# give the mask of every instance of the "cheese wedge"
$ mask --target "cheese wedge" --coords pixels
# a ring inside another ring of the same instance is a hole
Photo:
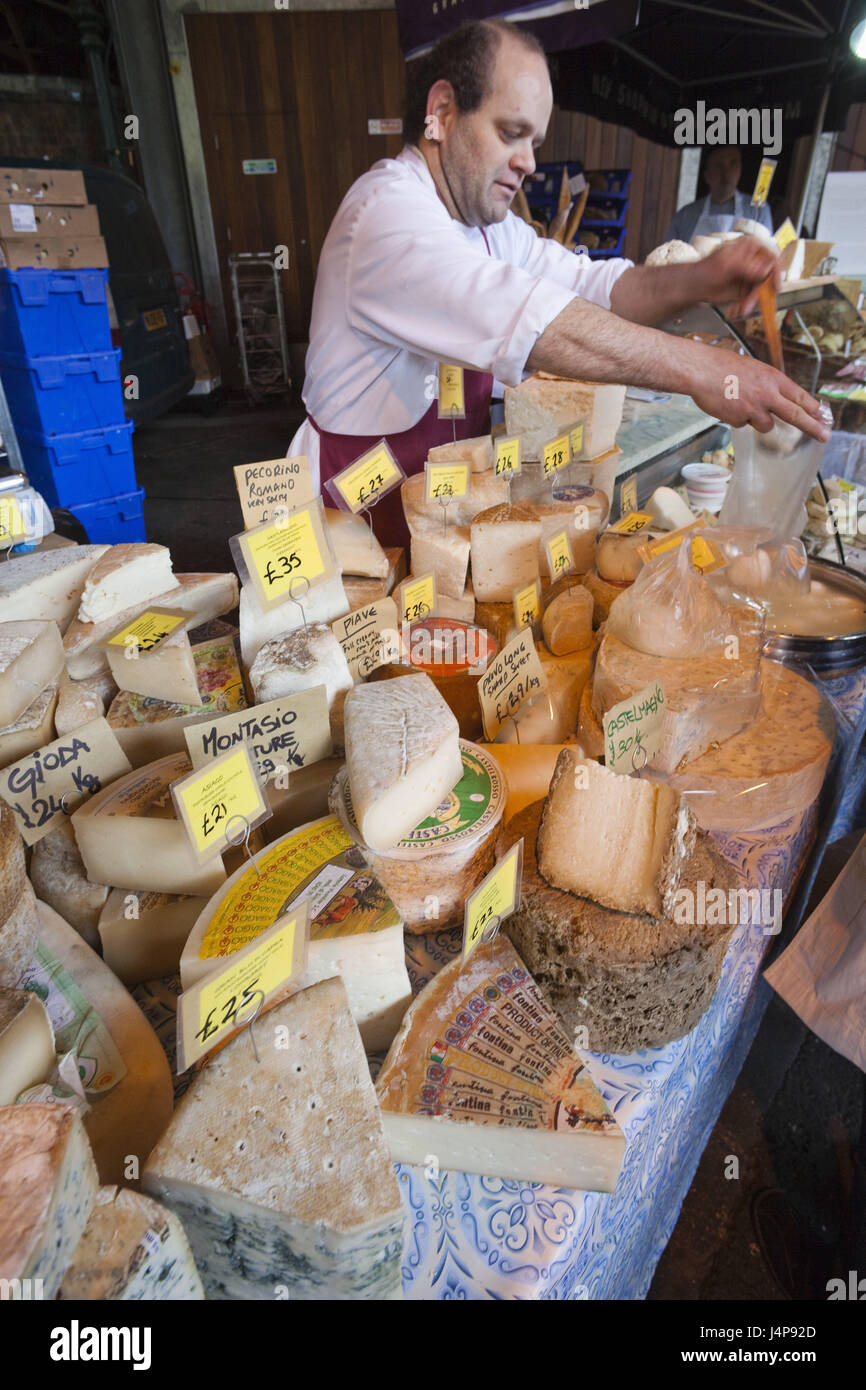
[[[322,623],[309,623],[306,629],[302,628],[267,642],[258,652],[249,673],[255,704],[261,704],[321,685],[325,685],[328,708],[353,685],[352,677],[342,648],[329,625]]]
[[[179,971],[181,954],[195,922],[210,901],[204,897],[147,892],[132,893],[114,888],[108,895],[98,919],[98,936],[105,963],[128,989],[142,982],[175,974]]]
[[[479,513],[471,523],[471,561],[473,585],[477,602],[507,602],[516,590],[530,584],[539,578],[539,545],[542,533],[541,523],[527,506],[503,504]]]
[[[30,869],[30,879],[38,897],[62,916],[93,949],[99,950],[98,920],[109,893],[107,886],[89,881],[70,821],[59,817],[59,824],[33,846]]]
[[[289,599],[271,609],[262,609],[251,583],[241,586],[239,605],[240,638],[242,661],[246,670],[250,668],[262,646],[269,640],[286,634],[313,622],[329,623],[349,612],[349,605],[340,574],[335,572],[332,577],[313,587],[301,600],[301,605]]]
[[[495,457],[493,440],[489,434],[484,436],[463,439],[430,448],[428,452],[428,458],[431,463],[468,463],[472,474],[494,469]]]
[[[208,1299],[383,1299],[401,1296],[402,1206],[360,1036],[350,1013],[342,980],[334,977],[303,990],[268,1012],[268,1038],[286,1037],[286,1044],[260,1044],[260,1062],[256,1065],[246,1031],[211,1058],[180,1103],[144,1170],[143,1186],[182,1220]]]
[[[58,683],[54,681],[41,691],[34,701],[20,714],[16,720],[0,730],[0,769],[17,762],[55,738],[55,713],[58,696]]]
[[[64,657],[62,642],[57,624],[53,621],[28,620],[17,622],[0,622],[0,728],[11,725],[33,704],[45,687],[57,680],[63,668]]]
[[[63,1279],[58,1296],[60,1300],[134,1301],[192,1301],[204,1299],[204,1291],[181,1223],[175,1215],[155,1201],[139,1193],[111,1185],[99,1189],[86,1227]]]
[[[77,610],[87,576],[109,547],[105,545],[86,545],[40,551],[7,560],[0,567],[0,613],[5,621],[40,620],[54,620],[62,629],[73,618]]]
[[[467,526],[448,525],[444,529],[442,520],[426,522],[412,530],[410,549],[411,574],[416,575],[434,573],[437,599],[444,597],[459,599],[465,592],[470,554],[470,532]]]
[[[88,1221],[98,1187],[97,1171],[82,1123],[73,1108],[57,1104],[25,1104],[4,1107],[0,1112],[0,1279],[38,1281],[18,1296],[53,1300]]]
[[[0,985],[17,988],[25,972],[32,962],[37,942],[38,919],[36,898],[29,880],[24,878],[15,904],[4,921],[0,921]]]
[[[506,435],[520,434],[523,458],[527,460],[543,459],[543,446],[569,425],[585,419],[584,458],[595,458],[613,449],[622,419],[626,390],[624,386],[556,378],[541,374],[529,377],[518,386],[504,388]]]
[[[592,624],[594,604],[592,596],[584,586],[575,586],[559,594],[546,608],[543,615],[542,628],[545,643],[553,656],[561,656],[591,647],[594,641]]]
[[[0,797],[0,941],[4,925],[19,902],[27,882],[23,841],[18,829],[15,815],[4,800]]]
[[[344,710],[346,756],[351,793],[360,832],[367,846],[380,851],[395,847],[420,821],[428,816],[463,777],[458,721],[431,679],[421,673],[353,688],[347,695]]]
[[[341,574],[385,579],[389,571],[389,559],[365,518],[337,509],[325,507],[324,511],[329,536]]]
[[[153,699],[195,706],[202,703],[197,681],[197,674],[189,637],[185,631],[171,636],[152,654],[131,656],[129,648],[110,648],[107,653],[110,671],[119,688]]]
[[[47,1080],[55,1064],[54,1034],[48,1014],[41,1000],[33,992],[0,987],[0,1106],[12,1105],[20,1094],[32,1086]]]
[[[415,999],[383,1064],[376,1089],[393,1161],[425,1166],[434,1155],[440,1168],[474,1173],[495,1179],[548,1183],[556,1187],[613,1191],[624,1154],[625,1138],[543,994],[527,972],[507,936],[500,932],[492,946],[478,946],[466,962],[459,956],[441,970]]]
[[[173,574],[169,549],[160,545],[130,542],[112,546],[109,551],[97,560],[87,577],[78,610],[78,617],[81,622],[97,623],[121,614],[132,605],[143,600],[152,600],[158,595],[178,587],[180,582]]]
[[[681,795],[666,786],[643,779],[622,776],[568,749],[559,756],[545,805],[538,838],[538,862],[540,874],[552,886],[622,912],[645,913],[655,917],[670,914],[685,864],[694,850],[697,831],[696,819]]]

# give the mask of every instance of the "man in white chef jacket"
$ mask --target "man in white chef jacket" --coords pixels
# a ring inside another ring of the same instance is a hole
[[[701,262],[663,267],[637,267],[625,259],[592,262],[537,234],[508,209],[523,180],[532,170],[552,112],[552,92],[544,52],[532,36],[497,20],[462,25],[409,70],[404,145],[398,158],[380,160],[346,193],[323,245],[314,293],[304,395],[308,416],[287,451],[307,456],[314,482],[324,483],[384,437],[407,474],[422,471],[429,447],[452,439],[452,421],[440,418],[431,390],[440,361],[464,367],[466,418],[457,421],[457,438],[487,433],[492,380],[515,385],[533,371],[690,394],[712,417],[767,431],[776,415],[823,439],[828,433],[816,418],[818,402],[767,364],[737,357],[738,397],[730,400],[731,354],[649,328],[695,302],[737,303],[750,312],[762,281],[777,274],[775,254],[750,237],[732,242]],[[385,544],[408,543],[398,488],[373,507],[374,529]]]
[[[677,211],[669,228],[667,240],[675,239],[690,243],[695,235],[710,235],[732,231],[737,220],[744,218],[760,223],[771,235],[773,230],[771,212],[765,203],[759,209],[752,206],[749,195],[738,190],[742,169],[740,150],[735,146],[716,146],[709,150],[704,164],[703,178],[708,190],[707,196],[696,200]]]

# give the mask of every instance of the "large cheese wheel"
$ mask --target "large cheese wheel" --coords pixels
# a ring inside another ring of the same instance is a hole
[[[756,721],[721,745],[711,749],[666,780],[684,793],[702,827],[734,831],[774,826],[808,808],[820,793],[833,746],[836,728],[831,708],[818,689],[793,671],[776,662],[762,660],[763,709]]]
[[[21,896],[26,878],[26,873],[23,842],[17,826],[14,813],[4,800],[0,799],[0,929],[5,923]]]
[[[63,967],[104,1022],[128,1070],[117,1085],[96,1098],[90,1097],[91,1107],[84,1122],[102,1183],[137,1185],[134,1176],[128,1169],[128,1157],[136,1156],[140,1173],[150,1152],[169,1123],[173,1108],[172,1077],[164,1051],[137,1004],[101,959],[61,917],[44,903],[38,903],[38,937],[42,944]]]
[[[622,1053],[666,1044],[693,1029],[713,998],[728,941],[739,919],[739,898],[724,915],[728,919],[717,925],[683,922],[617,912],[548,885],[538,873],[536,843],[544,802],[538,801],[525,807],[503,830],[496,851],[500,858],[522,837],[524,841],[521,908],[508,919],[506,930],[529,970],[553,1004],[571,1037],[579,1026],[587,1029],[586,1045],[590,1051]],[[681,886],[696,896],[701,883],[706,893],[719,888],[727,895],[740,886],[736,870],[714,850],[707,836],[699,834],[696,849],[683,874]]]

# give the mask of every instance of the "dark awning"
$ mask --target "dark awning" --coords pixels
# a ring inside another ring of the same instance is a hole
[[[591,0],[587,8],[579,8],[575,0],[532,0],[528,3],[508,5],[501,0],[460,0],[459,6],[456,0],[395,0],[401,48],[408,61],[465,21],[500,17],[533,31],[550,54],[603,40],[634,29],[640,0]]]

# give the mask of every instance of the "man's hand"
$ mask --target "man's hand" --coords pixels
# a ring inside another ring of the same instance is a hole
[[[728,317],[741,317],[753,312],[757,304],[759,286],[770,277],[777,290],[782,280],[777,254],[753,236],[743,236],[734,241],[724,243],[714,252],[693,265],[697,297],[712,304],[729,306]]]
[[[708,414],[737,427],[750,424],[760,433],[768,433],[776,423],[773,417],[783,420],[824,443],[830,438],[830,431],[819,418],[820,403],[790,379],[765,363],[726,351],[693,344],[694,353],[687,390],[698,405]]]

